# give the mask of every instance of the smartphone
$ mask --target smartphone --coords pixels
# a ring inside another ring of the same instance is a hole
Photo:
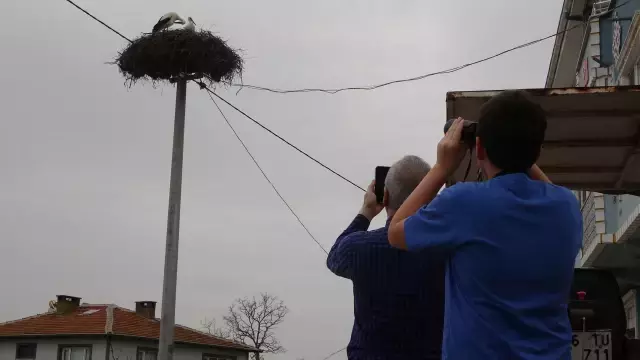
[[[375,188],[374,190],[378,204],[382,204],[384,199],[384,190],[385,186],[384,186],[387,174],[388,174],[390,167],[386,166],[377,166],[375,169]]]

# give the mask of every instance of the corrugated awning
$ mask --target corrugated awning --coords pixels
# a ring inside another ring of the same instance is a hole
[[[624,193],[640,195],[640,86],[619,87],[548,89],[526,89],[547,112],[548,124],[545,141],[538,164],[554,183],[576,190],[587,190],[610,194],[619,194]],[[461,117],[471,120],[477,119],[481,105],[500,91],[447,92],[447,118]],[[469,160],[468,154],[451,180],[450,184],[463,180]],[[477,167],[473,160],[467,181],[475,181],[477,177]]]

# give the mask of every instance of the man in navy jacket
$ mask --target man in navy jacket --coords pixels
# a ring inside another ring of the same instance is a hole
[[[440,359],[442,341],[444,282],[444,261],[442,257],[431,253],[411,253],[390,247],[387,237],[388,227],[396,211],[429,171],[429,165],[417,156],[406,156],[391,167],[385,182],[385,199],[383,204],[377,204],[373,183],[369,186],[361,210],[346,230],[338,237],[329,254],[327,261],[328,268],[337,275],[351,280],[353,284],[354,304],[354,324],[347,352],[349,360],[431,360]],[[371,220],[385,208],[387,219],[385,227],[367,232]]]

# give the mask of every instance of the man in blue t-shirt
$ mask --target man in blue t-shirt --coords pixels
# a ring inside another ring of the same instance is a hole
[[[438,145],[436,164],[393,217],[389,230],[389,243],[396,247],[413,251],[445,252],[449,257],[446,272],[445,319],[443,338],[443,359],[455,360],[514,359],[541,360],[571,360],[571,331],[567,310],[567,305],[576,257],[582,241],[582,216],[576,198],[569,190],[552,184],[535,163],[539,156],[546,128],[546,118],[543,110],[525,92],[507,91],[496,96],[483,105],[478,121],[475,151],[479,167],[488,181],[475,183],[460,183],[437,193],[460,163],[466,149],[461,141],[464,120],[458,118]]]

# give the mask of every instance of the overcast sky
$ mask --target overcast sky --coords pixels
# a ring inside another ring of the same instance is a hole
[[[56,294],[71,294],[91,303],[113,303],[132,309],[136,300],[161,300],[175,88],[140,85],[127,90],[115,66],[107,65],[126,42],[62,0],[5,0],[0,3],[5,31],[0,32],[0,100],[2,115],[0,122],[0,240],[0,280],[4,295],[0,299],[0,321],[9,320],[45,311]],[[244,49],[246,58],[245,83],[280,88],[358,86],[423,74],[470,62],[556,31],[562,0],[452,0],[448,1],[388,0],[259,1],[77,0],[79,4],[131,38],[149,30],[163,13],[173,10],[220,34],[231,46]],[[284,300],[291,311],[277,333],[288,352],[270,359],[321,359],[348,343],[353,317],[351,284],[326,270],[325,256],[283,205],[236,140],[205,93],[190,84],[188,91],[177,309],[177,322],[197,328],[204,317],[221,317],[233,299],[268,291]],[[445,92],[455,90],[543,87],[552,47],[552,39],[456,73],[367,92],[321,93],[280,95],[246,89],[240,92],[221,90],[220,94],[279,134],[363,187],[372,180],[375,166],[389,164],[406,154],[417,154],[432,163],[445,119]],[[223,109],[276,186],[327,250],[360,208],[363,193],[302,156],[227,107]],[[333,358],[347,359],[344,352]]]

